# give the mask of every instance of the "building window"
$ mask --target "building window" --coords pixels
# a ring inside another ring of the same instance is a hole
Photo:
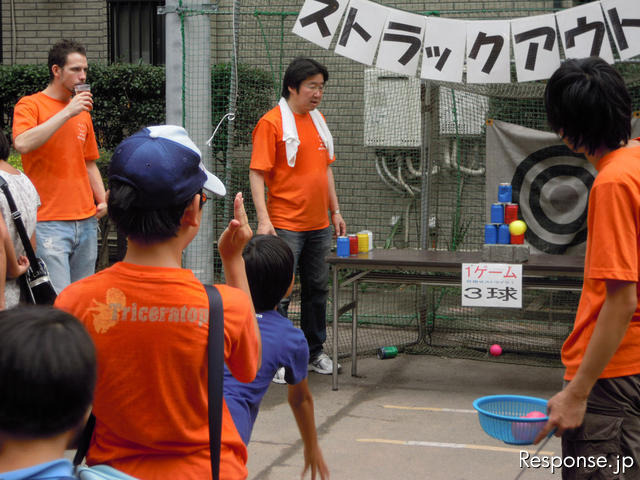
[[[108,0],[110,58],[111,62],[137,63],[141,62],[154,65],[165,64],[165,32],[164,15],[157,15],[157,7],[165,4],[163,0],[132,1],[116,0]]]

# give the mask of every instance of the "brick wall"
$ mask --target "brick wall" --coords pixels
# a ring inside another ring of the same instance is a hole
[[[106,0],[71,1],[67,0],[33,1],[13,0],[13,2],[2,1],[2,46],[3,64],[16,64],[45,63],[50,45],[61,38],[72,38],[86,45],[89,61],[107,62],[108,58],[107,13]]]

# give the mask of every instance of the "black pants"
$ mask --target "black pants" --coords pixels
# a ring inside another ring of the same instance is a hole
[[[640,469],[638,465],[640,458],[640,375],[629,376],[597,380],[587,400],[587,410],[583,425],[576,429],[565,432],[562,438],[563,467],[561,476],[565,480],[640,480]]]

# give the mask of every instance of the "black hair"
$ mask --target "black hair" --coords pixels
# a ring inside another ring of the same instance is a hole
[[[245,263],[245,267],[252,298],[256,312],[261,312],[274,309],[287,292],[293,278],[294,270],[294,256],[288,244],[279,237],[272,235],[254,235],[245,247],[242,255]]]
[[[323,75],[324,82],[328,81],[329,77],[328,70],[321,64],[313,59],[302,57],[296,57],[288,66],[283,78],[283,82],[281,96],[288,100],[290,93],[288,88],[291,87],[299,92],[300,85],[303,81],[312,76],[319,74]]]
[[[0,160],[4,160],[4,161],[8,160],[10,153],[10,145],[8,140],[5,134],[1,129],[0,131]]]
[[[29,306],[0,311],[0,432],[12,436],[30,438],[45,438],[73,430],[80,426],[92,402],[96,379],[96,356],[93,342],[83,325],[72,315],[49,306]]]
[[[51,82],[54,77],[52,67],[56,65],[63,69],[67,61],[67,58],[70,53],[78,53],[86,57],[86,51],[85,47],[75,40],[65,39],[61,39],[53,45],[49,51],[48,56],[49,82]]]
[[[114,222],[118,229],[129,238],[139,243],[150,245],[163,241],[176,236],[181,224],[182,217],[186,209],[191,202],[193,197],[180,205],[156,210],[136,207],[138,192],[131,186],[112,177],[109,184],[108,211],[109,216]]]
[[[582,59],[571,59],[564,61],[551,77],[546,86],[544,98],[548,121],[552,129],[569,142],[573,148],[583,148],[592,155],[604,147],[613,150],[627,143],[631,135],[631,98],[621,75],[605,61],[596,56]]]

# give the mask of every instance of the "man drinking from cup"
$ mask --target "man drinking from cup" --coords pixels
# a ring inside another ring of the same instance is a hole
[[[24,171],[36,187],[42,203],[38,212],[36,233],[38,255],[46,262],[54,287],[59,292],[70,283],[94,273],[97,250],[97,220],[106,214],[105,190],[96,162],[99,157],[90,111],[93,105],[92,95],[86,82],[88,67],[85,48],[75,41],[62,39],[49,50],[48,61],[50,82],[43,91],[21,98],[15,106],[13,124],[14,147],[21,154]]]

